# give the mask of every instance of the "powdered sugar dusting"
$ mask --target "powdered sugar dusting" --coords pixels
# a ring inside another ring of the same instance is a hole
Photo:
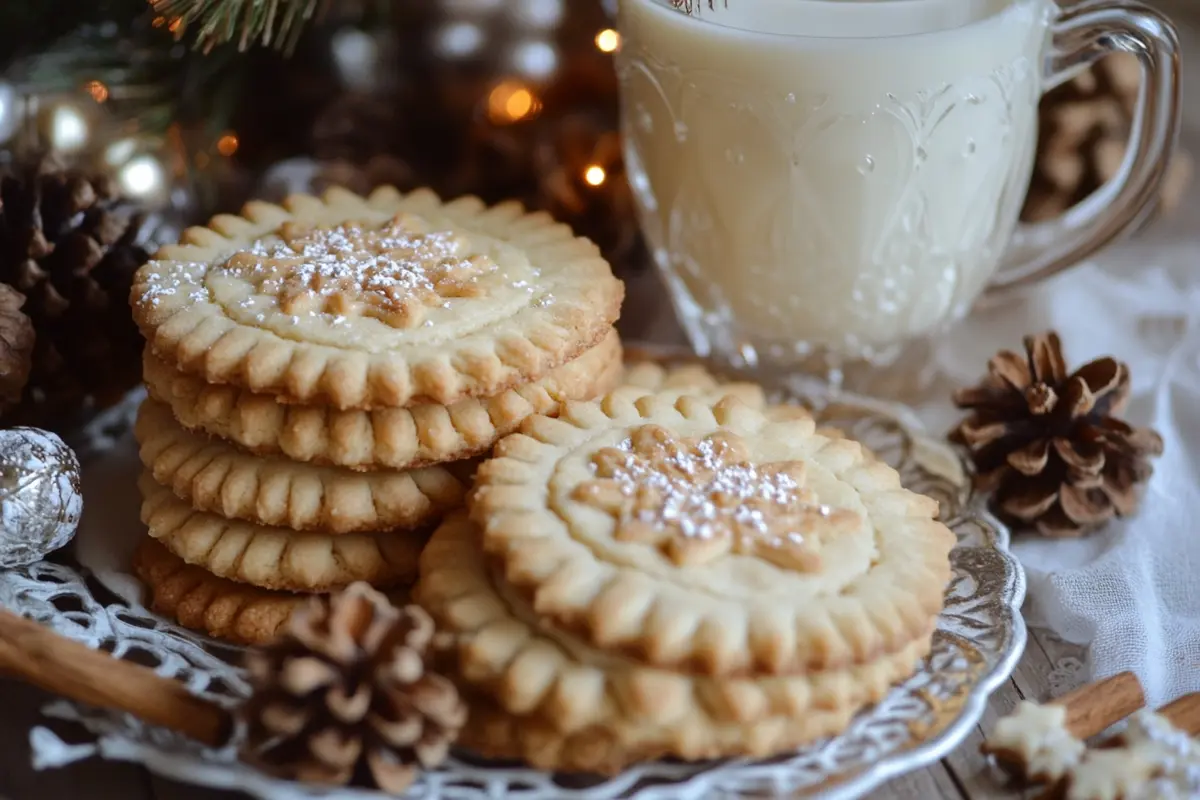
[[[208,266],[204,264],[195,262],[162,262],[152,282],[147,286],[140,297],[140,303],[157,308],[164,299],[180,296],[186,291],[188,302],[199,302],[208,299],[208,293],[198,286],[199,277]]]
[[[787,568],[807,570],[819,568],[818,536],[857,524],[857,514],[821,504],[805,482],[805,464],[794,461],[754,465],[743,440],[724,431],[699,440],[683,439],[661,427],[650,425],[639,428],[620,448],[604,448],[592,459],[598,480],[582,485],[575,496],[618,517],[618,538],[656,544],[678,563],[703,563],[730,552],[758,556]]]
[[[685,536],[703,538],[718,536],[728,522],[747,527],[760,534],[769,533],[765,510],[774,505],[786,505],[796,499],[801,487],[792,475],[786,472],[764,474],[750,463],[726,463],[725,456],[730,448],[724,443],[706,437],[693,448],[676,450],[669,455],[669,469],[664,470],[629,452],[611,477],[620,483],[622,494],[632,496],[642,487],[648,487],[662,495],[662,505],[657,509],[647,508],[637,511],[639,521],[655,524],[677,523]],[[799,531],[787,534],[799,537]]]
[[[468,242],[454,231],[432,230],[418,217],[402,214],[379,228],[351,222],[332,228],[312,228],[289,223],[279,233],[280,241],[258,242],[247,251],[233,256],[224,267],[255,285],[259,294],[277,298],[280,310],[295,323],[313,314],[324,314],[336,324],[346,324],[354,317],[369,316],[397,328],[415,328],[425,321],[429,308],[451,308],[449,299],[480,296],[485,293],[479,279],[497,270],[497,265],[486,255],[468,255]]]

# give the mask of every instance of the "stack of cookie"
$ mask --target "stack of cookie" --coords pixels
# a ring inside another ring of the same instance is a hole
[[[628,386],[594,403],[568,403],[557,418],[537,416],[497,446],[494,459],[481,464],[467,511],[454,514],[434,533],[421,558],[421,577],[413,595],[453,641],[448,668],[472,706],[462,743],[488,756],[520,759],[544,769],[614,773],[635,762],[669,756],[691,760],[730,756],[767,757],[844,730],[855,713],[912,673],[929,650],[949,573],[953,534],[937,520],[937,502],[903,489],[898,474],[850,440],[823,435],[805,411],[754,408],[737,398],[691,397],[677,389],[654,393]],[[635,377],[640,384],[663,385],[654,372]]]
[[[192,229],[139,272],[131,298],[135,316],[148,343],[143,371],[149,394],[135,427],[144,466],[142,515],[150,534],[137,553],[135,569],[151,588],[153,608],[184,624],[232,641],[252,644],[272,637],[306,594],[334,591],[358,580],[402,591],[416,578],[418,556],[433,526],[463,502],[477,458],[534,414],[555,414],[564,401],[594,397],[616,386],[621,374],[621,346],[613,327],[624,291],[594,246],[542,214],[529,214],[514,203],[488,209],[472,197],[445,204],[432,193],[381,189],[367,198],[334,189],[321,198],[294,196],[283,206],[251,202],[240,216],[218,216],[205,228]]]

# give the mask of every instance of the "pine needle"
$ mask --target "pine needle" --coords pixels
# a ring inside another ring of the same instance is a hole
[[[308,22],[326,10],[332,0],[150,0],[153,9],[164,18],[172,31],[181,39],[193,31],[197,47],[207,52],[219,45],[236,41],[239,50],[245,51],[257,43],[290,53],[298,42]]]

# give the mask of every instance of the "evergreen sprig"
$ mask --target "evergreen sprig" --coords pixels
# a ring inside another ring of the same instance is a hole
[[[198,47],[206,51],[229,42],[236,42],[239,49],[244,51],[257,42],[287,52],[294,48],[308,22],[328,8],[331,0],[150,0],[155,12],[163,16],[178,37],[193,36]]]

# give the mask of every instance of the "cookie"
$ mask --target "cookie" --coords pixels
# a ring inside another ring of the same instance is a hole
[[[148,592],[147,606],[155,613],[173,620],[182,626],[234,644],[254,646],[270,643],[284,627],[294,611],[309,601],[311,595],[262,589],[215,576],[203,569],[187,564],[154,539],[147,536],[136,548],[133,563],[134,573],[146,584]],[[388,593],[396,603],[407,602],[407,591],[399,587]]]
[[[166,247],[138,271],[131,295],[134,317],[154,353],[170,365],[212,383],[228,384],[291,402],[361,409],[405,406],[416,402],[453,403],[466,397],[491,396],[541,377],[605,339],[618,316],[624,290],[595,246],[544,213],[528,213],[516,202],[488,208],[475,197],[444,203],[426,189],[406,195],[384,187],[363,198],[343,189],[331,189],[321,198],[297,194],[280,206],[252,201],[239,216],[219,215],[205,228],[188,229],[179,245]]]
[[[413,533],[348,534],[337,536],[318,533],[302,533],[240,521],[231,521],[210,513],[197,511],[175,496],[172,490],[159,486],[149,474],[144,473],[138,484],[144,498],[141,516],[151,535],[185,562],[206,569],[214,575],[265,589],[311,592],[329,592],[361,580],[381,587],[412,582],[416,576],[417,561],[426,537]]]
[[[621,344],[615,331],[610,330],[601,343],[537,381],[485,398],[466,398],[450,405],[420,404],[404,408],[338,411],[324,406],[280,404],[273,398],[232,387],[206,384],[201,378],[179,372],[148,351],[144,358],[144,376],[151,396],[169,405],[174,415],[185,427],[216,435],[260,455],[283,455],[292,460],[360,469],[402,469],[466,458],[489,451],[498,439],[516,430],[531,415],[555,413],[564,400],[595,398],[618,386],[621,372]]]
[[[174,620],[185,627],[237,644],[256,645],[270,641],[285,624],[295,609],[305,602],[307,595],[267,590],[217,577],[199,567],[189,565],[154,539],[147,537],[138,545],[133,562],[134,572],[148,587],[147,606],[151,611]]]
[[[766,411],[774,419],[803,418],[810,413],[802,407],[792,404],[773,404],[768,401],[767,393],[761,385],[750,382],[725,380],[698,363],[666,363],[650,359],[642,360],[635,354],[627,360],[622,385],[642,390],[646,393],[694,396],[714,403],[726,397],[732,397],[753,408]],[[844,438],[844,434],[836,429],[822,429],[818,432],[833,438]]]
[[[942,606],[954,536],[937,518],[938,502],[903,489],[897,471],[869,456],[857,442],[820,436],[808,415],[776,420],[731,398],[712,405],[695,398],[651,395],[629,388],[592,403],[568,403],[559,419],[535,417],[496,447],[496,458],[481,465],[469,506],[473,517],[484,529],[484,547],[498,559],[505,576],[544,619],[579,634],[597,648],[621,652],[653,666],[714,675],[793,674],[866,663],[900,650],[927,632]]]
[[[842,732],[851,724],[854,714],[850,709],[814,712],[801,718],[776,718],[751,726],[727,726],[716,731],[695,728],[692,735],[662,736],[659,731],[624,727],[616,731],[600,724],[571,734],[563,734],[546,721],[508,714],[491,702],[472,700],[468,694],[470,716],[458,739],[458,745],[486,758],[520,761],[540,770],[616,776],[635,764],[671,757],[693,762],[730,757],[766,758],[792,751],[825,737]]]
[[[167,406],[149,398],[141,406],[135,427],[142,463],[160,485],[165,486],[197,510],[268,526],[338,534],[426,528],[439,521],[447,512],[462,506],[466,490],[465,476],[447,467],[430,467],[406,471],[355,472],[344,468],[315,466],[275,457],[261,457],[250,454],[223,440],[186,430],[176,422]]]
[[[665,364],[654,360],[639,360],[636,356],[627,360],[622,380],[622,385],[645,390],[649,393],[660,393],[675,392],[700,397],[715,402],[727,396],[735,397],[752,408],[762,409],[767,406],[765,392],[760,385],[749,382],[733,382],[723,380],[698,363]]]
[[[438,620],[440,630],[452,640],[453,667],[467,692],[473,694],[471,736],[465,743],[493,756],[522,758],[540,768],[613,772],[635,762],[669,755],[691,760],[739,755],[765,757],[841,731],[859,709],[882,698],[893,683],[910,675],[930,647],[930,631],[895,654],[868,665],[791,677],[718,678],[689,675],[644,666],[634,660],[596,648],[540,618],[488,565],[480,545],[480,530],[462,514],[454,514],[434,533],[421,559],[421,577],[413,596]]]

